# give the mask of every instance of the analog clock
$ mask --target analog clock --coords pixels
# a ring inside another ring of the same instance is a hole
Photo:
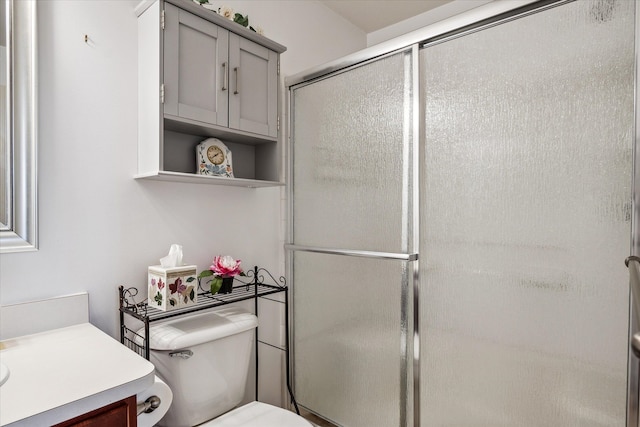
[[[216,145],[212,145],[208,147],[207,152],[207,158],[215,165],[219,165],[223,163],[225,159],[225,155],[221,148]]]
[[[229,177],[233,178],[232,155],[230,150],[221,140],[214,138],[210,138],[201,142],[196,148],[196,169],[198,174],[219,177]]]

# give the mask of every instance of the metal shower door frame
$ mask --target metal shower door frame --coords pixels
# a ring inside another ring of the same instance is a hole
[[[545,8],[559,6],[576,0],[496,0],[472,10],[363,50],[331,62],[285,78],[285,85],[288,90],[285,98],[287,115],[286,155],[287,213],[287,224],[285,240],[286,255],[285,259],[287,276],[293,278],[293,254],[295,250],[324,252],[320,249],[293,245],[293,189],[291,183],[293,167],[292,123],[293,111],[292,89],[343,72],[393,53],[407,49],[412,49],[414,73],[413,137],[418,139],[418,146],[413,154],[414,184],[419,180],[418,165],[420,153],[419,141],[424,141],[424,125],[420,119],[422,115],[423,96],[419,88],[418,57],[418,47],[428,42],[443,41],[452,37],[459,37],[477,30],[522,17]],[[420,391],[419,278],[418,253],[412,254],[386,254],[393,258],[408,256],[405,289],[410,289],[408,302],[412,316],[410,323],[411,327],[405,337],[405,347],[410,353],[406,368],[412,377],[413,384],[407,386],[411,389],[412,401],[407,403],[406,412],[401,418],[407,427],[420,427]],[[640,98],[640,16],[636,3],[635,18],[635,46],[634,111],[632,192],[630,254],[640,256],[640,111],[638,104]],[[629,347],[627,378],[627,404],[626,427],[638,427],[640,423],[639,410],[640,388],[640,370],[639,359],[635,357]],[[636,313],[630,298],[629,313],[629,343],[634,333],[639,332],[634,320],[640,313]],[[418,203],[414,203],[413,222],[413,235],[416,251],[419,232]],[[355,256],[371,256],[365,251],[348,251]],[[414,201],[418,202],[418,185],[413,185]],[[293,298],[291,298],[289,318],[293,319]],[[293,376],[293,357],[291,364],[287,368]],[[290,334],[295,335],[295,324],[290,327]],[[296,352],[291,338],[291,351]],[[295,284],[289,288],[295,294]],[[346,250],[336,249],[337,253]],[[624,260],[620,260],[622,269]]]
[[[640,256],[640,134],[640,109],[638,105],[640,98],[640,15],[637,2],[635,2],[635,58],[634,65],[635,69],[634,88],[634,124],[632,154],[633,161],[631,202],[632,200],[630,255]],[[640,368],[639,361],[633,353],[629,344],[628,354],[627,399],[627,427],[636,427],[640,425],[639,407],[640,393]],[[630,294],[629,319],[629,330],[628,339],[630,344],[634,334],[639,332],[635,319],[640,318],[640,313],[635,312],[632,296]]]
[[[286,180],[287,184],[287,205],[288,213],[287,242],[284,246],[287,251],[286,262],[287,276],[293,278],[293,253],[298,252],[306,252],[385,260],[394,260],[402,262],[402,277],[399,282],[401,287],[401,308],[399,330],[401,337],[401,363],[399,367],[400,387],[400,426],[411,426],[415,402],[410,397],[409,391],[413,390],[418,378],[412,373],[413,367],[420,361],[414,358],[415,354],[414,345],[417,341],[417,327],[413,322],[412,309],[418,301],[412,294],[417,287],[418,261],[417,247],[419,235],[418,222],[418,163],[419,135],[418,130],[419,108],[419,100],[416,96],[419,84],[418,63],[418,44],[413,44],[376,55],[343,68],[316,77],[311,80],[288,84],[287,102],[288,118],[292,118],[295,106],[292,91],[339,74],[344,73],[394,55],[406,55],[405,62],[409,62],[412,112],[412,116],[403,120],[411,120],[411,140],[403,141],[405,165],[403,177],[403,219],[407,224],[402,231],[402,252],[395,253],[344,248],[331,248],[297,245],[293,243],[294,230],[293,225],[293,170],[294,148],[292,143],[293,125],[290,120],[287,127],[288,131]],[[295,355],[295,322],[290,327],[290,352]],[[291,296],[289,309],[289,318],[293,319],[295,286],[290,286]],[[294,369],[295,357],[290,357],[289,371],[292,376]]]

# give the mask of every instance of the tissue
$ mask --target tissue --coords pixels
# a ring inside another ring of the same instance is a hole
[[[177,244],[172,244],[169,251],[168,255],[160,259],[160,265],[165,268],[169,268],[182,266],[182,260],[183,256],[182,251],[182,246]]]
[[[183,265],[182,245],[172,244],[168,254],[164,257],[160,259],[160,265],[148,266],[148,306],[156,308],[160,310],[167,311],[196,305],[197,301],[197,292],[196,265]]]

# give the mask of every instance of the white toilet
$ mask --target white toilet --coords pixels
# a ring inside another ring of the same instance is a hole
[[[253,402],[234,409],[243,399],[257,320],[255,315],[234,307],[227,307],[217,310],[169,321],[150,327],[150,346],[151,362],[156,366],[156,374],[164,380],[173,393],[173,400],[167,412],[157,425],[168,427],[223,427],[227,426],[242,427],[310,427],[312,424],[290,411],[260,402]]]

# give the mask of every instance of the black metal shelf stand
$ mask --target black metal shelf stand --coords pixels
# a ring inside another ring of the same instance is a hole
[[[204,289],[199,280],[197,303],[193,306],[167,311],[163,311],[149,306],[146,300],[137,303],[133,300],[138,294],[138,289],[134,287],[126,288],[120,284],[119,291],[120,342],[149,361],[150,358],[149,327],[150,323],[188,314],[246,300],[254,300],[255,315],[258,316],[258,298],[265,297],[273,294],[284,293],[285,326],[286,344],[285,348],[275,347],[285,352],[286,362],[286,382],[288,393],[298,415],[299,410],[290,385],[289,330],[288,303],[288,289],[285,278],[281,276],[278,280],[266,269],[255,266],[252,270],[247,271],[245,278],[250,281],[246,282],[238,277],[234,277],[234,286],[231,293],[225,294],[214,294]],[[258,400],[258,344],[261,343],[274,347],[274,346],[259,340],[258,328],[256,328],[255,339],[256,347],[255,370],[255,399]],[[132,317],[143,323],[144,327],[144,336],[125,324],[125,315]],[[265,282],[266,278],[270,283]]]

